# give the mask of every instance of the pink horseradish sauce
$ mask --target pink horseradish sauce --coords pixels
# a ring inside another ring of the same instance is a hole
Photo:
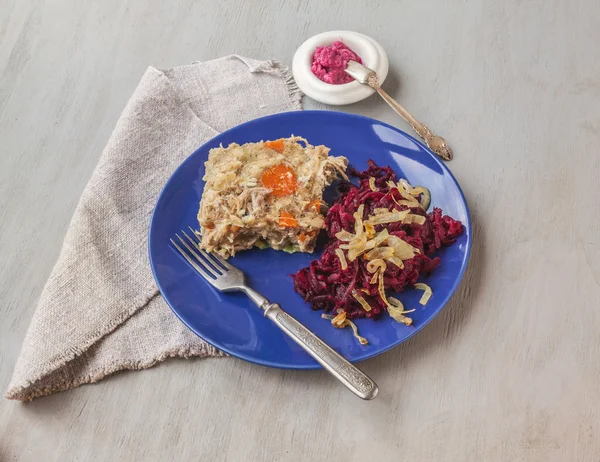
[[[345,69],[347,65],[348,61],[352,60],[362,64],[361,58],[341,41],[337,41],[328,46],[321,46],[317,47],[313,55],[311,69],[314,75],[324,82],[335,85],[348,83],[354,80],[352,77],[345,73]]]

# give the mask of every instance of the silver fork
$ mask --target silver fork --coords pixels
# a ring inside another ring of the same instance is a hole
[[[183,248],[172,239],[169,240],[193,268],[208,282],[218,290],[223,292],[238,291],[244,292],[256,305],[264,311],[264,316],[268,318],[287,335],[297,343],[329,372],[340,381],[351,391],[361,398],[367,400],[375,398],[378,392],[378,388],[374,381],[345,359],[309,330],[302,324],[282,310],[278,304],[269,302],[264,296],[246,285],[244,273],[232,265],[215,253],[210,254],[201,249],[199,240],[194,230],[190,228],[193,238],[182,230],[185,239],[175,234]]]

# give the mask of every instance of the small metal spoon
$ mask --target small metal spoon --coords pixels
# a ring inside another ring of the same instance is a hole
[[[444,160],[448,161],[453,159],[453,155],[444,138],[433,134],[428,127],[417,120],[410,113],[383,90],[379,85],[376,72],[355,61],[349,60],[345,72],[359,82],[368,85],[377,91],[380,96],[410,125],[425,142],[432,151]]]

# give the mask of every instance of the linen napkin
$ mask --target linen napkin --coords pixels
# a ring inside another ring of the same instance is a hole
[[[169,357],[219,356],[223,354],[197,337],[178,320],[162,298],[155,284],[149,264],[147,235],[151,214],[159,193],[176,167],[199,146],[220,132],[250,119],[274,113],[301,109],[301,95],[288,69],[276,61],[258,61],[233,55],[221,59],[164,70],[149,67],[125,108],[75,211],[56,264],[43,291],[20,353],[6,397],[10,399],[26,400],[98,381],[119,370],[148,368]]]

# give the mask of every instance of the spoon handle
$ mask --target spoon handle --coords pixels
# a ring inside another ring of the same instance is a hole
[[[398,114],[414,129],[432,151],[442,159],[447,161],[452,160],[453,155],[451,150],[443,138],[432,133],[428,127],[417,120],[402,106],[377,85],[377,87],[374,87],[378,93],[394,110]]]

